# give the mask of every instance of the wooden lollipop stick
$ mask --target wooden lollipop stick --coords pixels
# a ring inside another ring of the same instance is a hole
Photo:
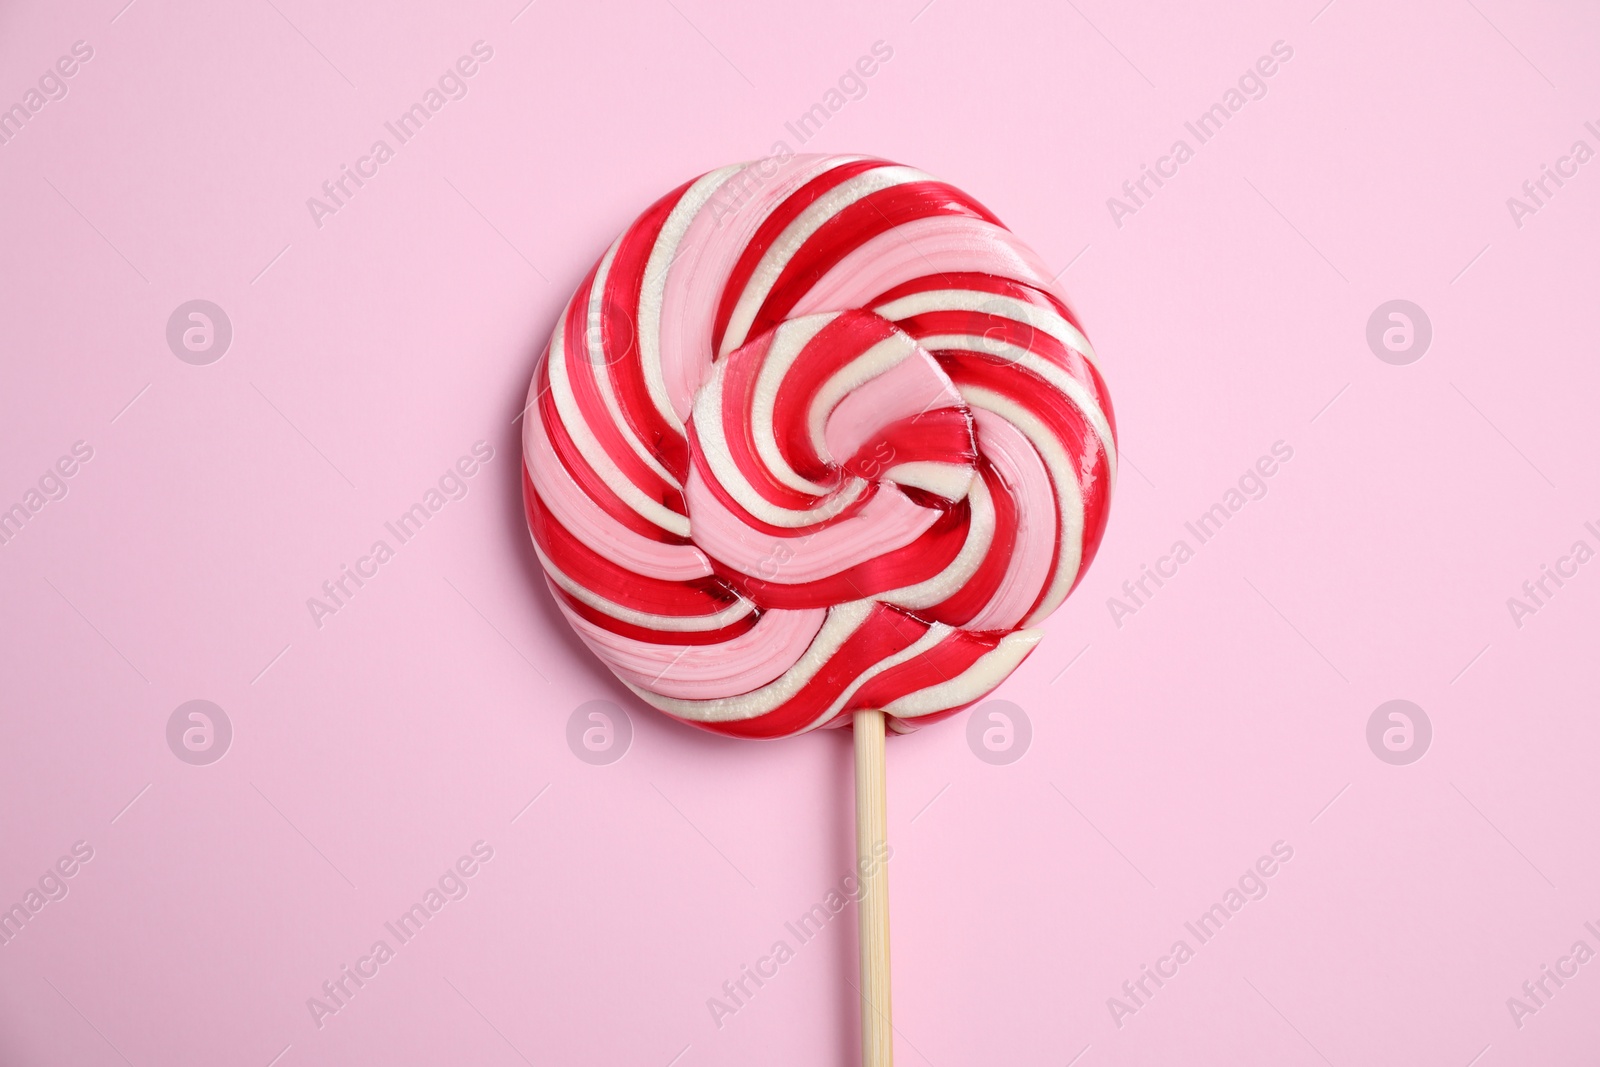
[[[884,714],[877,710],[862,710],[854,712],[857,869],[862,884],[858,907],[859,924],[862,1067],[892,1067],[893,1049],[891,1014],[889,908],[887,873],[887,833]]]

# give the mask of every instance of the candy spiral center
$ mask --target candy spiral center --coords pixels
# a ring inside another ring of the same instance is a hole
[[[760,608],[824,608],[927,582],[947,568],[960,548],[977,458],[970,410],[936,360],[907,334],[871,312],[853,311],[792,319],[719,360],[696,397],[689,436],[691,467],[686,493],[693,542],[708,554],[717,572]]]

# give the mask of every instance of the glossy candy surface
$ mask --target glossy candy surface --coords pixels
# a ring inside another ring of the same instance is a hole
[[[954,713],[992,691],[1040,640],[1037,625],[1068,595],[1091,560],[1104,528],[1116,464],[1113,411],[1092,350],[1040,259],[967,194],[911,168],[864,157],[796,156],[722,168],[676,189],[648,209],[601,258],[567,306],[533,378],[524,425],[524,487],[530,531],[559,607],[586,643],[642,699],[680,719],[728,735],[769,738],[847,722],[855,708],[883,708],[898,731]]]

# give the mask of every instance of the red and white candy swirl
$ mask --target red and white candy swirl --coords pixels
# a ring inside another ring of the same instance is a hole
[[[1116,465],[1113,414],[1094,354],[1043,263],[977,201],[916,169],[862,157],[795,156],[718,169],[671,192],[646,211],[607,251],[568,304],[531,384],[524,430],[525,498],[532,538],[559,606],[592,650],[639,696],[671,716],[730,736],[777,737],[845,721],[856,708],[882,708],[899,731],[955,712],[994,690],[1037,644],[1040,623],[1073,589],[1102,537]]]

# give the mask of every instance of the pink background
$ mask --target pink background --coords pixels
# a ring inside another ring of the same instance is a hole
[[[1600,521],[1594,315],[1600,162],[1590,162],[1519,228],[1505,202],[1600,121],[1599,16],[1592,7],[1479,0],[1214,5],[825,3],[779,10],[715,0],[420,4],[100,0],[0,6],[0,106],[16,102],[79,39],[95,54],[0,153],[3,379],[0,383],[0,508],[16,503],[80,439],[94,456],[0,553],[0,905],[10,907],[80,839],[95,855],[0,953],[0,1064],[817,1064],[855,1061],[854,913],[841,915],[719,1030],[706,1006],[851,864],[848,735],[830,732],[769,744],[719,741],[641,709],[570,636],[539,581],[520,515],[514,417],[554,314],[607,241],[657,194],[714,165],[762,155],[880,39],[894,54],[804,149],[869,152],[918,165],[975,193],[1056,267],[1105,363],[1127,455],[1103,549],[1040,649],[998,693],[1032,718],[1032,748],[1007,767],[977,760],[959,719],[889,744],[895,1015],[902,1064],[1579,1064],[1600,1049],[1600,962],[1589,962],[1518,1028],[1505,1002],[1600,923],[1595,645],[1600,563],[1589,563],[1519,628],[1505,602]],[[336,615],[314,626],[305,603],[481,439],[496,458]],[[305,1004],[480,839],[495,853],[428,926],[319,1029]],[[1119,628],[1107,602],[1280,439],[1295,452],[1253,502]],[[479,39],[494,58],[336,214],[315,225],[305,204]],[[1105,204],[1280,39],[1294,56],[1148,203],[1117,226]],[[1120,1028],[1107,1006],[1252,864],[1281,839],[1294,858]],[[609,767],[580,763],[564,741],[572,709],[599,698],[632,711],[633,748]],[[167,748],[167,717],[196,697],[225,708],[235,735],[221,762],[191,767]],[[1421,705],[1435,734],[1420,762],[1391,767],[1367,748],[1367,717],[1394,697]],[[195,297],[221,305],[235,334],[221,361],[193,367],[167,349],[167,317]],[[1367,348],[1367,317],[1395,297],[1421,305],[1435,336],[1421,361],[1393,367]]]

